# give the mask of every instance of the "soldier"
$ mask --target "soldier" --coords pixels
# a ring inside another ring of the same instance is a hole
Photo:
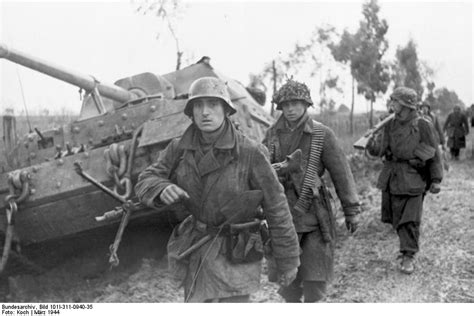
[[[434,113],[431,112],[431,105],[426,101],[424,101],[421,105],[420,107],[422,116],[427,119],[432,123],[434,127],[436,132],[435,136],[436,136],[438,142],[443,148],[444,150],[445,140],[444,133],[437,117]]]
[[[445,136],[443,130],[437,116],[432,112],[430,104],[426,100],[420,105],[420,109],[422,117],[430,121],[435,129],[435,134],[437,143],[441,145],[441,158],[442,164],[445,170],[449,172],[449,164],[447,156],[446,157]]]
[[[468,120],[465,114],[461,112],[461,108],[458,106],[454,106],[453,112],[449,114],[445,122],[443,129],[448,134],[448,140],[447,145],[450,149],[450,152],[454,160],[458,160],[459,158],[460,149],[465,148],[466,146],[466,141],[465,137],[469,132],[469,127]]]
[[[161,154],[157,161],[141,173],[136,188],[137,195],[144,204],[151,206],[162,203],[169,205],[181,201],[192,215],[175,228],[168,243],[168,254],[170,267],[175,269],[175,277],[184,283],[185,302],[245,302],[249,300],[249,295],[257,290],[259,286],[263,247],[260,232],[262,224],[256,217],[259,204],[261,205],[268,224],[281,282],[288,285],[295,277],[299,261],[299,249],[297,237],[282,187],[267,158],[268,153],[265,147],[240,134],[228,118],[237,111],[231,101],[225,83],[218,78],[205,77],[195,80],[191,86],[184,112],[193,122],[180,139],[173,140]]]
[[[288,302],[300,302],[303,296],[305,302],[317,302],[324,298],[328,283],[333,279],[334,263],[335,231],[335,221],[330,202],[327,189],[321,178],[325,170],[329,171],[338,196],[341,200],[347,227],[352,232],[356,231],[358,225],[359,203],[351,170],[344,154],[337,142],[334,132],[329,128],[309,117],[307,110],[313,103],[310,96],[310,92],[306,85],[290,79],[276,93],[273,97],[273,101],[283,113],[278,120],[267,132],[264,143],[269,149],[271,162],[275,163],[284,161],[286,157],[298,150],[302,151],[302,166],[296,170],[279,170],[279,177],[284,186],[286,196],[288,200],[302,251],[301,258],[301,263],[296,280],[289,286],[282,286],[278,293]]]
[[[416,107],[417,93],[412,89],[398,86],[391,95],[390,101],[396,115],[394,120],[390,121],[384,128],[368,141],[368,151],[371,155],[384,157],[384,164],[378,180],[377,186],[382,192],[382,221],[393,225],[398,234],[400,243],[400,271],[410,275],[414,270],[414,256],[419,250],[419,240],[423,201],[427,189],[432,193],[439,193],[443,173],[438,145],[432,124],[427,120],[421,118],[417,112]]]

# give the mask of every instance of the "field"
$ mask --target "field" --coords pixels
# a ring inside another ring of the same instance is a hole
[[[391,226],[380,223],[380,192],[373,187],[381,164],[349,150],[355,137],[349,137],[340,131],[345,127],[339,121],[331,123],[348,153],[362,203],[361,226],[355,234],[351,235],[345,230],[342,212],[337,212],[338,234],[336,257],[336,278],[328,290],[327,303],[366,302],[400,303],[411,302],[441,302],[474,303],[474,196],[474,160],[472,156],[474,134],[470,135],[468,148],[462,152],[461,161],[450,161],[450,170],[445,175],[440,194],[426,196],[421,233],[421,251],[417,257],[415,274],[408,276],[397,271],[398,239]],[[132,228],[126,232],[120,254],[122,262],[118,269],[109,270],[107,266],[106,242],[98,240],[94,249],[79,250],[41,276],[18,276],[9,278],[11,291],[7,301],[28,302],[182,302],[182,290],[175,287],[168,274],[164,248],[155,246],[166,242],[167,229],[152,227],[139,233]],[[283,302],[276,293],[277,285],[268,282],[263,273],[261,290],[252,296],[252,301],[272,303]]]

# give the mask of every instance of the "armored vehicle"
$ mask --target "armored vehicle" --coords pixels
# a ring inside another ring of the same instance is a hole
[[[14,262],[33,263],[21,254],[21,247],[61,239],[113,225],[118,226],[116,237],[111,246],[110,263],[118,264],[117,251],[123,232],[129,220],[150,217],[160,220],[166,213],[177,221],[182,210],[178,205],[153,209],[147,208],[139,203],[133,191],[139,173],[156,159],[163,148],[173,139],[181,136],[191,122],[183,113],[189,87],[195,79],[206,76],[219,77],[227,83],[231,98],[238,111],[231,118],[239,129],[249,137],[260,140],[273,119],[252,96],[242,84],[220,73],[211,66],[208,57],[203,57],[199,62],[177,71],[162,75],[147,72],[120,79],[113,84],[102,83],[92,76],[72,71],[0,44],[0,57],[79,87],[86,92],[78,119],[69,124],[49,130],[35,130],[24,137],[16,139],[15,117],[6,114],[3,121],[7,165],[0,175],[0,238],[2,253],[0,270],[4,270]]]

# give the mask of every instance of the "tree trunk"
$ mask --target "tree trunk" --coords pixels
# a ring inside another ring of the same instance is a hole
[[[277,90],[276,85],[277,77],[276,70],[275,61],[274,59],[272,63],[273,81],[273,95],[275,95]],[[274,116],[274,104],[275,103],[271,102],[271,113],[270,113],[273,118]]]
[[[355,85],[355,80],[353,75],[352,77],[352,98],[351,103],[350,120],[350,132],[351,136],[353,135],[354,131],[353,126],[354,108],[354,97],[355,91],[354,93]]]
[[[183,53],[184,52],[180,52],[178,49],[177,53],[177,57],[176,70],[180,70],[182,57]]]
[[[369,123],[371,129],[373,126],[373,99],[371,99],[370,102],[370,110]]]

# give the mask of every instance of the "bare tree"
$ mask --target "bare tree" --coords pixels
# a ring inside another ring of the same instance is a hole
[[[138,2],[138,6],[136,10],[137,13],[148,14],[152,14],[156,16],[159,21],[156,37],[158,40],[166,28],[174,40],[175,44],[177,57],[176,64],[176,71],[181,68],[183,53],[180,43],[180,39],[178,33],[178,23],[184,11],[184,6],[180,0],[142,0]]]

